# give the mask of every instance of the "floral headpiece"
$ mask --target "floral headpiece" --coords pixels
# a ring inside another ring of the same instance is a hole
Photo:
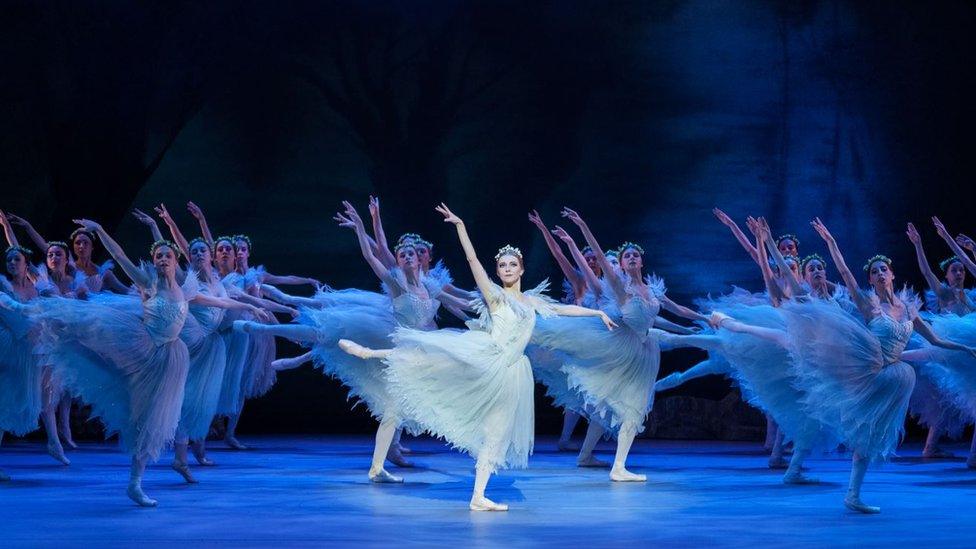
[[[5,257],[12,252],[18,252],[22,254],[25,258],[29,258],[33,254],[32,250],[19,245],[18,245],[8,247],[5,251]]]
[[[809,262],[814,261],[819,261],[821,264],[826,265],[825,260],[818,254],[814,253],[803,258],[800,264],[801,266],[801,270],[805,270],[805,268]]]
[[[632,248],[638,251],[641,256],[645,255],[644,249],[639,245],[630,241],[626,241],[618,247],[618,252],[622,255],[626,249]]]
[[[230,243],[233,248],[235,246],[234,243],[236,237],[232,236],[220,236],[214,240],[214,249],[218,243],[222,241],[226,241]]]
[[[236,241],[243,240],[247,245],[249,251],[253,250],[251,239],[247,235],[243,234],[238,234],[233,237],[233,241],[235,244],[235,248],[237,248]]]
[[[193,239],[188,243],[188,251],[192,249],[195,244],[200,243],[204,243],[212,254],[214,253],[214,249],[213,245],[205,239],[201,237],[197,237]]]
[[[605,257],[611,257],[615,258],[619,260],[620,252],[617,250],[610,250],[606,252],[605,253]]]
[[[52,247],[59,247],[65,250],[66,253],[70,251],[68,244],[62,241],[48,241],[47,246],[47,251]]]
[[[404,233],[398,238],[397,243],[400,244],[407,240],[418,241],[422,241],[423,239],[419,234],[415,233]]]
[[[512,255],[519,258],[521,260],[523,259],[523,255],[520,249],[510,245],[506,245],[499,249],[495,256],[495,260],[498,261],[502,257],[508,255]]]
[[[88,237],[92,242],[95,242],[97,236],[93,232],[86,229],[82,227],[79,227],[72,232],[70,236],[70,241],[73,243],[78,235],[84,235]]]
[[[939,265],[941,270],[945,273],[952,264],[957,262],[962,263],[961,259],[957,256],[954,255],[942,261]]]
[[[151,245],[150,250],[150,256],[153,258],[157,249],[164,246],[169,247],[173,250],[175,256],[178,258],[182,255],[178,247],[172,242],[165,239],[161,239],[156,241]]]
[[[416,249],[418,242],[413,240],[408,239],[400,242],[394,247],[394,253],[397,254],[403,249],[408,248],[412,248]]]
[[[863,268],[865,272],[869,272],[871,267],[874,263],[879,261],[884,263],[890,267],[892,263],[891,259],[884,255],[878,254],[868,259]]]
[[[595,253],[591,246],[587,245],[582,248],[581,253],[584,255],[588,253]]]
[[[792,234],[785,234],[778,237],[775,241],[777,246],[784,240],[792,240],[797,248],[800,246],[800,242],[796,235]]]

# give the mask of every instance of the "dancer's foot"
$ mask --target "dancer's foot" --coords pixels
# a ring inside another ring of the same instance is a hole
[[[653,336],[658,342],[660,347],[673,348],[674,334],[657,328],[650,328],[648,331],[648,335]]]
[[[395,446],[391,446],[390,450],[388,452],[386,459],[399,467],[409,468],[414,466],[414,464],[406,459]]]
[[[507,504],[502,504],[494,502],[483,496],[478,497],[472,497],[469,506],[470,510],[475,511],[508,511],[509,508]]]
[[[236,437],[228,435],[224,439],[225,444],[229,447],[236,450],[246,450],[249,448],[236,439]]]
[[[381,468],[381,469],[375,471],[371,469],[369,472],[369,480],[374,483],[402,483],[404,478],[395,476]]]
[[[53,458],[57,461],[64,465],[70,465],[70,461],[64,454],[63,447],[58,443],[53,442],[49,442],[47,446],[47,453]]]
[[[623,466],[614,466],[610,473],[610,480],[618,482],[646,482],[647,478],[646,475],[632,473]]]
[[[851,510],[867,514],[877,514],[881,512],[881,507],[867,505],[862,502],[859,497],[848,495],[844,500],[844,505]]]
[[[406,447],[399,443],[395,443],[393,446],[402,454],[412,454],[412,449]]]
[[[770,456],[768,463],[768,467],[771,469],[787,469],[790,463],[781,455],[777,456]]]
[[[364,359],[369,359],[375,356],[375,350],[363,346],[353,341],[346,339],[340,339],[338,343],[339,348],[348,354]]]
[[[249,321],[237,320],[233,322],[233,330],[244,333],[251,333],[252,329],[256,323]]]
[[[199,465],[204,466],[214,466],[217,464],[208,458],[206,454],[205,448],[199,444],[195,443],[190,445],[195,459]]]
[[[580,445],[570,440],[566,440],[560,439],[557,443],[557,447],[558,451],[563,452],[578,452],[580,449]]]
[[[807,476],[800,472],[789,472],[783,477],[783,481],[785,484],[808,485],[815,484],[819,484],[819,479]]]
[[[947,459],[955,457],[953,453],[946,451],[939,447],[928,447],[924,448],[921,457],[928,459]]]
[[[657,381],[654,388],[655,392],[665,391],[675,387],[681,384],[681,376],[680,372],[675,372]]]
[[[133,500],[137,504],[144,507],[155,507],[158,503],[157,501],[148,497],[143,491],[141,486],[141,482],[130,481],[126,492],[129,498]]]
[[[610,468],[612,464],[607,461],[601,460],[590,454],[589,456],[577,458],[577,466],[584,468]]]
[[[78,446],[73,440],[72,435],[69,429],[65,428],[60,430],[60,438],[63,445],[69,449],[74,450],[78,448]]]
[[[199,482],[192,476],[189,468],[187,463],[176,461],[174,461],[171,466],[173,470],[182,476],[187,483],[194,484]]]
[[[968,458],[966,463],[968,468],[972,469],[976,469],[976,453],[971,453]]]

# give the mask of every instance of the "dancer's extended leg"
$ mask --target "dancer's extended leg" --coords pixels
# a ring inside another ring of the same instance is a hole
[[[372,482],[381,483],[398,483],[403,482],[403,478],[392,475],[384,469],[384,464],[389,452],[396,431],[399,424],[399,419],[392,414],[387,414],[380,423],[376,433],[374,450],[371,465],[368,476]]]
[[[144,492],[142,488],[142,479],[146,466],[147,458],[133,456],[130,472],[130,479],[127,491],[128,497],[141,506],[148,507],[156,507],[157,501],[148,497]]]
[[[64,453],[63,447],[58,436],[58,430],[55,413],[60,396],[60,391],[56,391],[53,380],[53,375],[50,367],[44,367],[42,377],[43,390],[42,397],[42,421],[47,437],[47,452],[50,456],[64,465],[70,465],[70,462]]]
[[[860,496],[861,489],[868,465],[868,459],[862,456],[855,450],[852,460],[852,466],[849,487],[844,503],[848,508],[862,513],[873,514],[880,513],[880,507],[866,505],[861,501]]]
[[[610,475],[611,481],[626,482],[642,482],[646,481],[646,475],[632,473],[626,469],[626,462],[637,431],[637,426],[629,421],[620,426],[617,439],[617,449]]]
[[[597,459],[593,454],[596,445],[606,430],[598,422],[590,421],[588,427],[586,434],[577,459],[577,465],[580,467],[587,467],[606,468],[612,465],[608,462]]]
[[[73,398],[66,393],[62,395],[58,405],[57,413],[58,425],[58,431],[63,444],[72,449],[78,449],[77,445],[73,440],[70,424],[71,411]]]
[[[577,413],[570,410],[564,410],[563,416],[564,418],[562,430],[557,445],[558,451],[578,451],[580,447],[571,441],[572,435],[578,422],[580,417]]]

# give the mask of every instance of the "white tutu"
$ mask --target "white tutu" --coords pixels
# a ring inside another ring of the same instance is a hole
[[[24,435],[36,429],[42,404],[40,368],[33,353],[33,344],[36,334],[30,321],[21,313],[0,307],[0,432],[7,431],[17,435]],[[16,301],[11,292],[2,294],[1,299],[8,299],[12,302]],[[6,280],[0,278],[0,292],[4,292],[5,287],[9,290]]]
[[[179,432],[193,440],[202,439],[207,436],[213,418],[217,413],[227,356],[224,340],[218,331],[224,315],[224,309],[190,304],[188,316],[180,335],[188,349],[190,360],[179,426]],[[213,284],[200,284],[200,292],[218,297],[226,297],[220,282]]]
[[[476,458],[479,465],[490,468],[525,467],[534,444],[534,384],[531,365],[524,352],[534,326],[536,313],[550,316],[552,312],[547,300],[540,295],[546,283],[532,291],[525,292],[521,301],[495,285],[487,298],[495,310],[488,315],[482,314],[480,329],[423,331],[400,328],[394,334],[396,346],[385,360],[391,391],[404,417],[414,421],[426,430]]]
[[[971,421],[976,420],[976,359],[967,353],[956,351],[940,350],[942,358],[937,365],[927,365],[930,376],[940,388],[948,403],[957,408]],[[933,331],[942,338],[969,346],[976,346],[976,312],[964,316],[946,315],[935,316],[931,320]]]

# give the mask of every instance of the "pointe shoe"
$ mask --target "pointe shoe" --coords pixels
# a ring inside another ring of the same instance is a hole
[[[369,473],[369,480],[374,483],[403,483],[403,478],[395,476],[383,469],[376,471],[371,470]]]
[[[583,468],[611,468],[611,463],[607,461],[601,460],[597,458],[591,454],[584,458],[577,458],[577,466]]]
[[[229,447],[236,450],[246,450],[249,448],[240,442],[233,436],[226,436],[224,439],[225,444]]]
[[[968,458],[966,462],[968,468],[972,469],[976,469],[976,453],[971,453]]]
[[[234,320],[232,326],[233,330],[243,333],[250,333],[254,323],[250,321],[238,320]]]
[[[787,469],[789,464],[789,463],[784,457],[780,456],[770,456],[768,463],[768,467],[771,469]]]
[[[922,453],[922,457],[928,459],[948,459],[956,456],[952,453],[944,450],[938,447],[933,447],[929,448],[925,448]]]
[[[56,444],[52,443],[48,443],[47,448],[47,453],[53,458],[59,462],[63,465],[67,466],[71,464],[70,460],[64,455],[63,448]]]
[[[363,346],[353,341],[345,339],[341,339],[337,342],[340,349],[349,354],[362,359],[368,359],[373,358],[373,350]]]
[[[393,446],[402,454],[412,454],[412,450],[409,448],[402,445],[402,444],[397,443]]]
[[[202,466],[214,466],[217,464],[208,458],[205,452],[199,445],[195,444],[191,444],[191,449],[194,457],[198,464]]]
[[[60,436],[63,445],[72,450],[78,449],[78,445],[74,442],[71,436],[70,432],[63,432]]]
[[[557,447],[558,451],[563,452],[578,452],[580,449],[580,445],[570,440],[559,440],[557,443]]]
[[[130,482],[126,492],[129,498],[133,500],[137,504],[143,507],[156,507],[158,503],[157,501],[148,497],[143,491],[140,483],[136,483]]]
[[[819,479],[807,476],[799,472],[795,473],[787,473],[783,478],[784,484],[807,485],[819,484]]]
[[[665,391],[675,387],[681,384],[681,377],[679,373],[675,372],[657,381],[654,387],[655,392]]]
[[[178,461],[174,461],[171,465],[172,469],[182,476],[187,483],[194,484],[198,482],[191,473],[187,463],[183,463]]]
[[[386,459],[399,467],[411,468],[415,465],[406,459],[395,447],[391,447],[391,448],[388,452]]]
[[[509,508],[507,504],[502,504],[494,502],[483,496],[479,497],[472,497],[469,506],[470,510],[475,511],[508,511]]]
[[[877,514],[881,512],[881,507],[867,505],[862,502],[859,497],[847,496],[844,500],[844,505],[849,509],[866,514]]]
[[[610,480],[617,482],[646,482],[647,479],[646,475],[640,474],[634,474],[627,470],[622,466],[618,467],[613,467],[610,473]]]

